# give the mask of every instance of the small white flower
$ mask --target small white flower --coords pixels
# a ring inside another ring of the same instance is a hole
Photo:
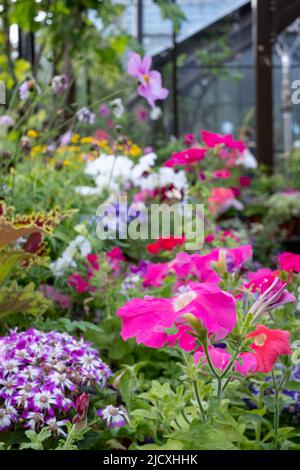
[[[254,156],[250,151],[249,149],[246,149],[242,154],[241,156],[236,162],[237,165],[241,165],[249,169],[256,169],[258,165],[257,162],[257,161]]]
[[[71,241],[63,253],[64,254],[49,266],[55,276],[62,276],[69,267],[76,267],[76,263],[74,260],[75,255],[78,254],[82,257],[85,257],[92,252],[92,247],[90,243],[86,238],[79,234],[75,239]]]
[[[161,108],[160,108],[156,106],[152,110],[151,108],[150,115],[150,119],[153,120],[157,120],[161,117],[162,113],[162,112]]]
[[[110,102],[110,106],[112,107],[114,116],[118,119],[120,119],[124,113],[125,110],[121,99],[120,98],[116,98]]]

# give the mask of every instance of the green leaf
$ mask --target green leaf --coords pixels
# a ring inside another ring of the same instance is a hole
[[[14,281],[11,285],[0,288],[0,321],[7,316],[18,313],[37,316],[43,314],[52,303],[44,297],[40,292],[35,291],[35,287],[33,283],[31,283],[25,287],[21,287]]]
[[[237,446],[236,448],[231,441],[227,439],[227,434],[222,430],[214,427],[206,423],[204,424],[198,421],[194,420],[191,424],[190,428],[186,431],[181,430],[173,434],[172,438],[183,443],[182,450],[237,450]]]
[[[136,449],[139,450],[183,450],[183,443],[179,441],[173,439],[169,439],[163,446],[159,446],[154,444],[150,444],[143,446],[137,446]]]

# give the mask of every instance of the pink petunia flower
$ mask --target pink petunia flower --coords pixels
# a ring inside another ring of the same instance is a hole
[[[207,150],[208,149],[198,148],[191,148],[182,151],[173,153],[171,159],[167,160],[164,164],[164,166],[169,167],[173,167],[179,165],[179,166],[188,165],[199,162],[200,161],[205,157]]]
[[[205,240],[204,238],[205,243],[212,243],[214,241],[215,237],[213,234],[208,234],[205,238]]]
[[[225,168],[223,169],[222,169],[214,171],[213,176],[216,178],[225,179],[229,179],[231,176],[231,171]]]
[[[203,141],[208,147],[213,148],[217,146],[218,145],[224,145],[229,148],[232,149],[236,149],[241,153],[245,151],[246,150],[246,146],[243,141],[234,140],[233,136],[230,134],[226,135],[222,135],[215,133],[207,131],[201,131],[201,133]]]
[[[84,293],[88,291],[90,286],[89,287],[89,283],[84,280],[79,273],[75,273],[71,275],[70,275],[67,282],[70,287],[74,288],[77,292],[78,293]]]
[[[166,99],[169,93],[167,89],[162,87],[162,83],[161,74],[157,71],[151,71],[152,60],[151,56],[147,55],[142,59],[140,55],[136,53],[132,52],[129,55],[129,59],[127,65],[127,70],[129,75],[135,78],[140,82],[140,86],[138,88],[138,94],[146,99],[152,108],[155,108],[155,102],[158,100],[162,100]]]
[[[293,253],[289,252],[284,252],[279,255],[278,259],[279,265],[281,269],[288,272],[292,271],[298,273],[300,273],[300,255],[298,254]]]
[[[251,178],[247,176],[241,176],[239,179],[239,183],[241,187],[245,187],[245,188],[250,186],[251,184]]]
[[[257,364],[256,371],[266,373],[270,372],[280,355],[287,355],[291,354],[290,343],[290,333],[287,331],[276,329],[270,329],[263,325],[258,325],[255,331],[249,334],[248,337],[253,339],[253,343],[250,347],[255,351]]]
[[[230,207],[234,207],[239,210],[243,208],[242,204],[236,199],[234,192],[231,188],[219,187],[217,188],[213,188],[210,196],[208,199],[209,205],[209,209],[212,214],[219,214],[225,211]]]
[[[255,353],[249,352],[239,354],[238,359],[234,363],[234,370],[243,375],[247,376],[251,373],[255,373],[257,366],[256,358]],[[224,371],[229,364],[231,359],[231,354],[225,349],[217,347],[209,346],[208,349],[210,358],[212,363],[214,367],[223,371]],[[201,358],[206,358],[202,347],[200,347],[198,351],[194,355],[194,360],[196,365],[198,364]],[[208,362],[204,359],[204,365]]]
[[[145,274],[143,276],[143,286],[146,287],[159,287],[162,285],[164,278],[168,275],[170,271],[169,267],[169,263],[149,263],[146,268]]]
[[[232,295],[219,289],[218,285],[207,283],[199,284],[191,283],[188,291],[173,298],[154,298],[147,296],[143,299],[138,298],[131,300],[118,310],[117,314],[122,320],[122,326],[121,335],[124,340],[135,337],[139,345],[141,343],[147,346],[155,348],[162,348],[169,340],[173,345],[173,340],[172,335],[169,335],[166,330],[176,325],[179,329],[184,325],[184,319],[183,315],[187,313],[192,314],[201,321],[204,327],[208,332],[216,335],[217,340],[222,339],[230,333],[235,326],[236,320],[235,300]],[[181,331],[182,335],[190,333]]]
[[[116,246],[110,251],[106,253],[106,256],[113,270],[117,272],[120,270],[120,265],[122,261],[125,261],[125,258],[120,248]]]
[[[184,135],[184,144],[187,146],[191,146],[195,144],[196,142],[196,141],[195,137],[193,133],[189,133]]]

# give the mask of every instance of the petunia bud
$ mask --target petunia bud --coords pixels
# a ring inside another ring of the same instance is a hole
[[[227,264],[226,251],[221,249],[219,253],[219,257],[217,262],[213,264],[216,270],[219,274],[224,275],[227,271]]]
[[[207,335],[207,331],[204,327],[201,321],[191,313],[187,313],[183,315],[183,317],[187,323],[192,329],[201,342],[202,344],[206,339]]]
[[[254,320],[259,319],[263,314],[279,307],[287,303],[293,302],[297,301],[296,300],[295,296],[286,289],[287,283],[283,282],[278,278],[276,278],[272,281],[267,279],[262,283],[260,295],[258,299],[252,306],[249,312],[253,315]]]

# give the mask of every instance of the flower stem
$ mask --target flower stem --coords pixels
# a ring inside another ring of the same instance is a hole
[[[209,354],[208,345],[206,340],[204,343],[203,341],[203,346],[207,362],[213,374],[217,380],[217,398],[220,399],[221,399],[222,393],[222,375],[218,374],[213,365]]]
[[[278,402],[278,400],[280,389],[278,386],[274,372],[274,370],[272,370],[273,385],[274,387],[275,393],[275,397],[274,416],[274,425],[273,423],[274,429],[274,434],[275,448],[278,449],[279,447],[278,436],[279,424],[280,412]]]
[[[204,423],[206,419],[204,410],[202,404],[199,392],[198,387],[197,381],[193,381],[193,385],[196,399],[199,407],[202,418],[202,420]]]

